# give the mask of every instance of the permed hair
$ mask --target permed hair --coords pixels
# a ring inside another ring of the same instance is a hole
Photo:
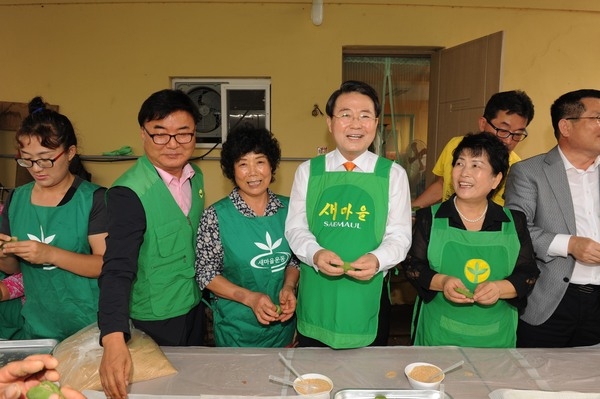
[[[235,184],[235,163],[243,156],[251,152],[258,154],[264,154],[267,158],[271,167],[271,182],[275,181],[275,173],[281,158],[281,151],[278,141],[270,131],[264,128],[259,128],[249,124],[245,124],[228,133],[226,141],[222,145],[220,162],[223,175]]]

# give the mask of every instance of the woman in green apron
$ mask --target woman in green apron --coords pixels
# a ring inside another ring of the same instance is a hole
[[[508,151],[500,140],[488,133],[466,135],[454,152],[452,178],[455,194],[448,201],[417,211],[413,241],[408,257],[402,264],[407,278],[418,291],[413,317],[412,338],[415,345],[451,345],[475,347],[515,347],[518,314],[526,305],[528,294],[532,289],[539,274],[524,214],[518,211],[504,209],[489,199],[508,172]]]
[[[276,195],[267,188],[272,181],[281,156],[278,142],[268,130],[246,126],[229,133],[221,153],[221,165],[224,175],[232,181],[235,187],[231,193],[205,210],[198,230],[196,267],[197,279],[201,289],[208,288],[211,292],[211,307],[213,311],[214,338],[216,346],[257,347],[284,347],[292,344],[296,326],[294,314],[296,305],[295,292],[299,275],[299,262],[293,255],[284,236],[285,221],[288,209],[288,198]]]
[[[102,265],[102,256],[105,250],[106,220],[103,189],[72,174],[69,169],[70,162],[76,155],[77,141],[72,125],[67,117],[47,108],[40,97],[35,97],[29,105],[30,114],[23,122],[16,135],[18,151],[16,160],[19,166],[27,169],[34,180],[14,190],[3,211],[0,239],[4,244],[0,252],[0,270],[10,274],[22,271],[26,299],[21,312],[24,320],[22,328],[12,338],[19,339],[51,338],[61,340],[94,322],[97,316],[98,287],[97,281]],[[18,241],[11,241],[11,236],[16,237]]]

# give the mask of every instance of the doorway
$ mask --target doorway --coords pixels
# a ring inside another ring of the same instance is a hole
[[[359,55],[355,49],[345,48],[343,59],[343,80],[357,80],[366,82],[377,90],[382,106],[382,113],[377,135],[372,148],[374,152],[398,163],[406,169],[409,178],[411,197],[415,198],[424,190],[427,154],[427,131],[429,103],[431,55],[426,53],[407,55],[397,48],[398,54],[369,54],[364,48]]]
[[[491,95],[500,90],[503,39],[505,34],[501,31],[450,48],[401,46],[343,46],[342,80],[354,79],[367,82],[377,90],[383,107],[378,134],[373,147],[374,152],[396,161],[406,169],[411,183],[411,197],[416,198],[435,177],[431,171],[437,158],[450,138],[468,133],[478,128],[477,121]]]

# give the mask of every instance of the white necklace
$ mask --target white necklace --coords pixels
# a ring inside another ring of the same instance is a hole
[[[484,218],[488,209],[488,204],[486,204],[486,206],[483,212],[480,216],[475,219],[470,219],[464,216],[460,211],[457,206],[456,202],[456,198],[455,196],[453,200],[456,211],[457,211],[461,218],[468,222],[473,223],[479,222],[480,220]]]

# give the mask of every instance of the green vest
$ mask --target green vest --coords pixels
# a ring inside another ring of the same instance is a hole
[[[283,285],[286,267],[291,257],[291,251],[284,235],[285,220],[287,215],[289,198],[278,196],[285,206],[272,216],[262,217],[246,217],[239,212],[228,197],[221,200],[214,205],[219,221],[219,230],[224,253],[224,265],[222,276],[232,283],[256,292],[261,292],[268,295],[274,304],[279,304],[279,293]],[[284,347],[292,343],[295,330],[295,317],[283,323],[277,321],[267,325],[260,324],[251,308],[238,302],[216,297],[213,303],[214,333],[216,346],[255,347]]]
[[[469,231],[450,227],[448,218],[434,218],[440,204],[432,206],[433,217],[428,257],[432,269],[440,273],[460,278],[472,293],[478,284],[488,280],[495,281],[504,279],[512,273],[520,250],[520,244],[511,213],[508,209],[503,209],[511,223],[502,223],[502,231]],[[415,345],[453,345],[465,347],[515,347],[518,311],[505,300],[498,300],[494,305],[466,304],[457,304],[446,299],[442,292],[438,292],[430,303],[425,303],[419,300],[415,308],[415,315],[418,319],[415,335]]]
[[[37,265],[21,260],[20,262],[26,299],[21,312],[25,321],[22,329],[14,338],[19,339],[28,339],[49,338],[61,340],[71,335],[86,326],[96,321],[99,290],[96,278],[83,277],[49,264]],[[83,180],[70,201],[60,206],[52,207],[31,205],[31,195],[34,182],[18,187],[14,192],[9,210],[9,219],[11,223],[11,234],[21,240],[36,240],[74,253],[91,254],[91,249],[88,240],[88,224],[93,201],[93,194],[99,186]]]
[[[309,228],[321,246],[336,253],[346,262],[352,262],[381,245],[384,236],[388,212],[389,192],[389,176],[392,162],[384,158],[379,158],[373,173],[345,172],[325,172],[325,156],[320,156],[310,160],[310,173],[306,203],[307,217]],[[331,277],[317,271],[312,267],[302,263],[301,268],[297,306],[298,330],[304,335],[318,340],[333,348],[354,348],[370,345],[374,340],[377,333],[379,307],[384,274],[378,272],[370,281],[360,281],[346,275]]]
[[[142,203],[146,217],[146,228],[143,241],[139,250],[137,275],[133,285],[130,304],[130,316],[134,319],[147,321],[154,320],[163,320],[186,314],[199,303],[201,297],[199,288],[195,280],[195,248],[197,228],[204,206],[203,176],[200,169],[192,164],[195,174],[191,180],[192,188],[192,204],[187,217],[181,210],[155,168],[146,156],[142,156],[132,167],[116,180],[113,186],[125,186],[134,191]]]

